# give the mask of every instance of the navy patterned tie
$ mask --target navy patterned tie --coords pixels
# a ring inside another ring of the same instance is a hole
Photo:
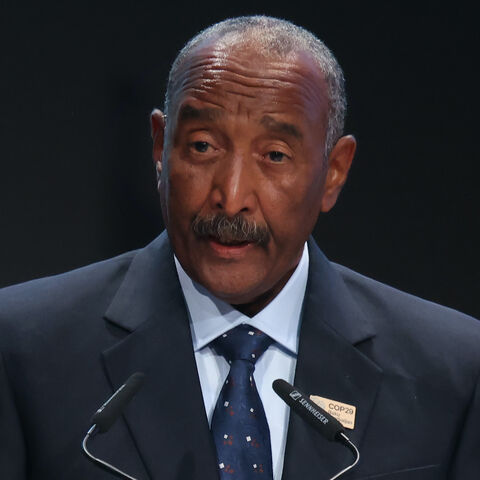
[[[262,332],[248,325],[240,325],[214,340],[210,345],[230,363],[230,372],[220,393],[212,419],[211,429],[216,446],[221,479],[242,480],[251,480],[257,478],[273,480],[270,434],[264,410],[253,377],[255,363],[271,344],[273,340]]]

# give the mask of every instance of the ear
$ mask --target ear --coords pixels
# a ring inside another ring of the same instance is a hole
[[[163,148],[165,129],[165,115],[158,109],[154,109],[151,114],[151,134],[153,142],[153,150],[152,154],[154,163],[157,171],[157,177],[158,179],[162,170],[162,160]]]
[[[355,152],[356,148],[356,139],[351,135],[340,137],[330,154],[328,161],[328,168],[324,186],[324,190],[321,205],[321,212],[327,212],[333,208],[346,181]]]

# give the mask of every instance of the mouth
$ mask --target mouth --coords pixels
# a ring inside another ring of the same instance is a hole
[[[214,237],[210,236],[208,239],[208,243],[210,247],[217,256],[224,258],[238,258],[245,255],[249,250],[255,246],[255,243],[250,242],[246,241],[241,241],[221,239]]]
[[[250,243],[252,243],[251,242],[232,239],[222,239],[211,236],[210,235],[209,240],[212,242],[228,247],[233,247],[246,245]]]

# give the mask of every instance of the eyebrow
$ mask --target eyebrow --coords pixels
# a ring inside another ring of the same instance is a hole
[[[299,128],[293,124],[276,120],[272,117],[268,115],[264,115],[261,120],[260,123],[268,130],[279,133],[283,133],[294,137],[302,140],[303,136]]]
[[[186,104],[181,106],[179,113],[179,121],[194,120],[199,120],[214,121],[225,116],[225,112],[221,109],[205,107],[203,108],[196,108],[189,104]],[[270,131],[278,133],[283,133],[291,136],[299,140],[303,138],[303,135],[298,127],[290,123],[279,121],[269,115],[265,115],[260,119],[260,124]]]
[[[224,112],[220,109],[212,108],[204,107],[206,108],[196,108],[191,105],[187,104],[181,107],[179,113],[179,121],[194,120],[201,120],[214,121],[220,117],[224,116]]]

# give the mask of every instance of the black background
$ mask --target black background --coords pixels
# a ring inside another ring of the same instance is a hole
[[[6,285],[75,268],[147,244],[162,228],[150,150],[149,113],[154,106],[162,106],[168,68],[184,42],[202,28],[231,15],[262,13],[287,18],[313,31],[333,50],[345,71],[349,101],[347,131],[356,135],[359,146],[350,178],[335,210],[321,218],[314,235],[329,258],[406,291],[480,317],[478,148],[479,34],[472,5],[457,3],[443,6],[437,2],[397,3],[339,2],[239,3],[203,2],[166,4],[159,1],[77,2],[13,2],[0,0],[0,143],[1,147],[0,194],[1,222],[0,285]]]

